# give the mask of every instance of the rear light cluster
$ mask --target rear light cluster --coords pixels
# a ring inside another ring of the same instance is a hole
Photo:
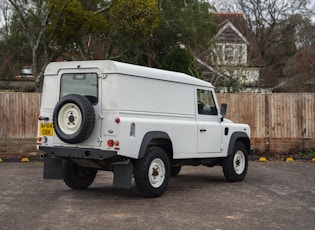
[[[43,137],[37,137],[37,142],[46,143],[47,141],[47,137],[45,136],[41,136]]]
[[[119,141],[115,141],[111,139],[107,141],[107,143],[109,147],[114,147],[112,146],[118,147],[119,145]]]
[[[48,142],[47,141],[47,137],[45,136],[41,136],[37,137],[37,144],[44,143]],[[40,115],[37,117],[39,121],[49,121],[49,117],[45,117]]]
[[[119,144],[120,144],[118,140],[115,140],[111,139],[107,141],[108,148],[109,147],[114,147],[115,150],[119,150],[120,148],[119,149]],[[117,124],[120,123],[120,118],[118,117],[114,119],[116,120],[115,121]]]

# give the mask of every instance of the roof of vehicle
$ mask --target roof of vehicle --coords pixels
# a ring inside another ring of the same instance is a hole
[[[119,74],[137,76],[147,78],[157,79],[195,85],[207,87],[213,87],[212,84],[183,73],[176,72],[158,69],[147,67],[130,64],[109,60],[96,60],[92,61],[79,61],[57,62],[53,62],[47,65],[44,75],[57,75],[60,70],[73,69],[84,69],[99,68],[103,74]]]

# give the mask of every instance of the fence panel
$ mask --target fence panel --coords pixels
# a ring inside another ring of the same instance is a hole
[[[219,104],[224,103],[228,103],[227,109],[227,113],[225,117],[237,123],[244,123],[248,124],[251,128],[251,136],[258,137],[266,137],[266,111],[265,106],[266,102],[265,99],[265,95],[261,94],[217,94]]]
[[[37,117],[39,113],[40,99],[40,93],[21,93],[1,92],[0,95],[0,138],[3,139],[36,138]]]
[[[271,138],[315,138],[315,93],[299,93],[295,94],[287,93],[285,94],[219,94],[217,95],[219,103],[228,103],[228,108],[226,118],[230,119],[238,123],[246,123],[250,125],[252,137],[262,138],[267,136]]]
[[[287,94],[217,94],[219,104],[224,103],[228,103],[228,108],[226,118],[230,119],[238,123],[246,123],[250,125],[251,129],[251,136],[257,138],[263,138],[267,137],[274,138],[315,138],[315,93]],[[40,98],[40,93],[14,93],[0,92],[0,139],[29,138],[36,138],[37,116],[39,114]]]

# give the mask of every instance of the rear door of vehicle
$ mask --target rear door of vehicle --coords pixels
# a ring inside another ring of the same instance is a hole
[[[67,95],[72,94],[76,94],[84,96],[90,101],[94,109],[95,113],[95,121],[94,128],[91,134],[88,139],[83,142],[75,145],[82,147],[99,147],[101,143],[101,127],[102,123],[101,114],[102,94],[101,85],[101,74],[99,69],[95,68],[96,69],[69,69],[63,70],[59,72],[60,89],[59,94],[59,99]],[[55,144],[65,146],[70,145],[60,140],[56,135],[55,140]]]

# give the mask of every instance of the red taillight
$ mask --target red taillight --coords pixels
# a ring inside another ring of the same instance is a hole
[[[112,140],[108,140],[107,143],[109,147],[112,147],[114,145],[114,141]]]
[[[111,139],[107,141],[107,145],[110,147],[113,147],[114,145],[115,149],[119,149],[118,150],[120,149],[116,147],[119,147],[119,143],[120,145],[119,141],[115,140],[117,141],[115,141]]]
[[[116,123],[120,123],[120,118],[117,117],[115,120]]]

